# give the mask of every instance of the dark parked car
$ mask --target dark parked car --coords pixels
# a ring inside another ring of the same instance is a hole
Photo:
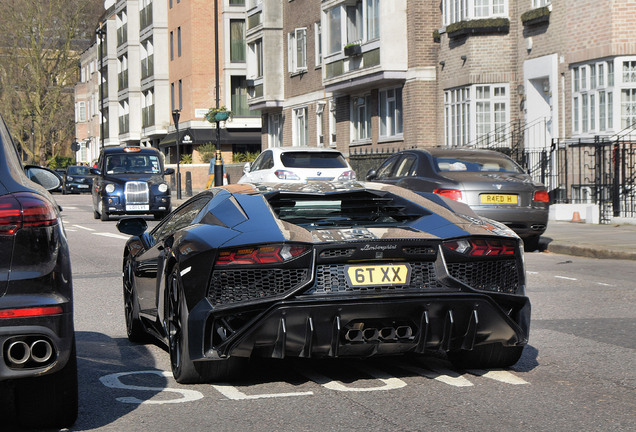
[[[93,175],[91,172],[89,167],[85,166],[68,166],[64,173],[64,182],[62,190],[63,194],[76,193],[91,193],[91,191],[93,180]]]
[[[119,231],[131,235],[123,254],[123,290],[128,339],[145,342],[151,334],[168,346],[174,378],[183,383],[233,379],[250,357],[362,357],[445,351],[456,365],[478,368],[504,367],[516,364],[529,337],[530,303],[526,296],[522,241],[504,225],[479,218],[468,206],[434,194],[420,195],[399,187],[374,183],[288,183],[238,184],[205,190],[183,204],[148,233],[144,218],[124,218],[118,222]]]
[[[518,234],[524,241],[527,250],[535,250],[538,246],[540,236],[545,232],[548,223],[549,197],[544,185],[535,182],[522,168],[506,155],[495,151],[472,149],[428,148],[401,151],[387,158],[377,170],[371,170],[367,175],[367,180],[398,185],[419,192],[433,192],[468,204],[478,215],[504,223]]]
[[[152,148],[132,147],[114,147],[102,149],[96,167],[90,171],[94,174],[92,194],[94,217],[103,221],[109,220],[109,215],[142,214],[152,214],[157,219],[161,219],[171,211],[171,196],[170,187],[163,176],[175,173],[172,168],[164,169],[163,155],[156,149]]]
[[[78,404],[77,369],[73,316],[72,278],[68,246],[58,206],[48,192],[61,184],[60,178],[51,170],[33,166],[24,167],[4,122],[0,119],[0,429],[20,427],[69,427],[76,421]]]

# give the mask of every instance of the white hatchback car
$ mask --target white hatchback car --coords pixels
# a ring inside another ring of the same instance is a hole
[[[275,147],[263,151],[252,163],[246,163],[243,170],[244,174],[237,183],[276,182],[348,181],[355,180],[357,175],[340,152],[336,150],[312,147]]]

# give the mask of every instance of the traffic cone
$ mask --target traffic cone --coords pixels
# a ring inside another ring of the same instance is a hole
[[[573,214],[571,222],[582,222],[582,220],[578,211],[574,211]]]

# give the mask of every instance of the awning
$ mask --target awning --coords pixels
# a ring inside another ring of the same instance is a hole
[[[261,129],[230,129],[222,128],[220,135],[220,145],[227,144],[256,145],[261,146]],[[210,143],[216,144],[217,136],[216,129],[194,129],[188,128],[179,131],[182,144],[193,145],[200,145]],[[174,147],[176,142],[176,131],[167,134],[159,144],[159,148]],[[184,143],[184,138],[186,135],[190,137],[191,142]]]

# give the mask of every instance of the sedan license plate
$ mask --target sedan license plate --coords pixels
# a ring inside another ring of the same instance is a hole
[[[79,188],[86,188],[90,187],[88,185],[80,184],[76,186]]]
[[[129,211],[148,211],[149,209],[149,205],[126,205],[126,210]]]
[[[350,285],[355,286],[393,285],[402,285],[409,284],[410,280],[411,268],[409,264],[386,264],[384,265],[372,265],[368,266],[360,265],[350,265],[345,267],[346,276]]]
[[[502,204],[513,205],[518,204],[518,196],[514,194],[480,194],[480,200],[482,204]]]

